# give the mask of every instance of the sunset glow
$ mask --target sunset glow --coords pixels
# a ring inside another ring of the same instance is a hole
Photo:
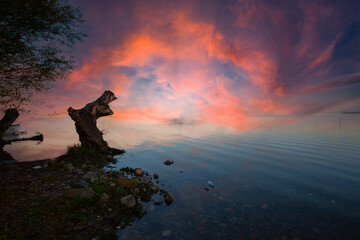
[[[58,81],[58,85],[50,94],[50,101],[58,114],[65,114],[68,106],[80,107],[98,96],[105,90],[112,90],[119,99],[113,103],[114,117],[125,120],[162,121],[185,118],[214,122],[237,128],[244,128],[250,115],[321,114],[355,110],[360,108],[360,71],[359,16],[358,7],[333,1],[168,1],[81,1],[76,2],[83,10],[89,37],[74,50],[77,67],[66,81]]]

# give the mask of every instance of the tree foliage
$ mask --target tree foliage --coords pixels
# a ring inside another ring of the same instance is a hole
[[[16,108],[35,99],[34,94],[49,90],[54,84],[57,79],[66,77],[73,68],[73,58],[68,52],[70,48],[74,43],[83,38],[85,34],[78,30],[80,25],[84,22],[80,9],[74,7],[65,0],[0,0],[0,104],[0,108],[5,109],[11,107]]]

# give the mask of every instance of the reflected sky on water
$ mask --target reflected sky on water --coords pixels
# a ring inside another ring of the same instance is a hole
[[[109,118],[100,120],[98,124],[110,146],[124,148],[128,153],[118,157],[119,162],[111,166],[116,169],[127,167],[140,167],[152,174],[159,173],[160,187],[172,193],[176,200],[169,206],[154,206],[153,202],[163,198],[159,195],[154,196],[151,202],[143,204],[148,213],[144,217],[118,232],[119,239],[288,239],[355,239],[360,237],[360,151],[360,116],[342,116],[341,126],[337,116],[253,117],[253,123],[246,128],[239,130],[209,123],[179,121],[167,122],[124,122]],[[4,149],[20,160],[27,160],[56,157],[66,151],[66,145],[77,143],[77,136],[72,121],[67,118],[50,118],[25,121],[21,123],[21,130],[32,131],[41,131],[45,136],[45,141],[39,144],[32,142],[14,143]],[[168,166],[162,164],[167,159],[173,159],[175,164]],[[208,181],[213,181],[215,188],[208,187]],[[162,236],[168,234],[169,229],[171,233],[170,237]]]

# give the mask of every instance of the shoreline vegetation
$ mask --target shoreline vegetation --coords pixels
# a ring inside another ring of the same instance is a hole
[[[118,160],[113,156],[124,154],[124,150],[109,147],[96,125],[96,120],[100,117],[113,114],[108,104],[116,98],[111,91],[105,91],[98,99],[77,110],[70,107],[68,111],[70,116],[74,121],[81,144],[68,147],[67,153],[54,159],[49,159],[20,163],[13,160],[10,154],[2,150],[0,166],[0,240],[11,239],[116,239],[116,230],[131,224],[136,219],[140,219],[145,213],[141,203],[151,201],[154,194],[162,195],[164,201],[153,200],[154,205],[171,204],[175,199],[170,193],[159,187],[158,174],[154,173],[152,175],[140,168],[123,168],[119,170],[104,170],[105,166]]]
[[[68,153],[55,159],[44,160],[17,164],[4,165],[0,167],[0,239],[116,239],[116,230],[131,224],[136,219],[140,219],[146,212],[142,207],[141,202],[150,202],[154,194],[161,194],[165,201],[155,201],[154,205],[170,204],[174,200],[171,194],[162,189],[157,185],[159,176],[155,173],[151,174],[141,169],[123,168],[116,171],[105,171],[104,166],[117,160],[111,155],[105,155],[92,149],[76,145],[68,148]]]

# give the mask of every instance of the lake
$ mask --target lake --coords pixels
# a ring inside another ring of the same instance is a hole
[[[174,121],[170,123],[144,122],[125,122],[109,118],[100,120],[98,124],[110,146],[124,148],[128,153],[118,157],[118,163],[110,165],[107,169],[112,170],[128,166],[133,168],[140,167],[152,174],[158,172],[161,187],[173,194],[175,200],[171,205],[154,206],[153,202],[163,198],[159,195],[155,195],[152,202],[142,203],[148,214],[118,232],[118,239],[360,239],[360,116],[343,116],[340,123],[338,115],[325,116],[253,117],[253,124],[240,129],[235,129],[211,123],[204,123],[189,121]],[[30,135],[38,131],[44,134],[45,139],[43,143],[30,142],[14,143],[4,149],[21,161],[56,157],[65,152],[68,145],[77,143],[77,136],[73,123],[68,117],[29,120],[21,122],[21,130]],[[174,160],[174,164],[167,166],[162,163],[168,159]],[[214,187],[207,185],[210,180]]]

